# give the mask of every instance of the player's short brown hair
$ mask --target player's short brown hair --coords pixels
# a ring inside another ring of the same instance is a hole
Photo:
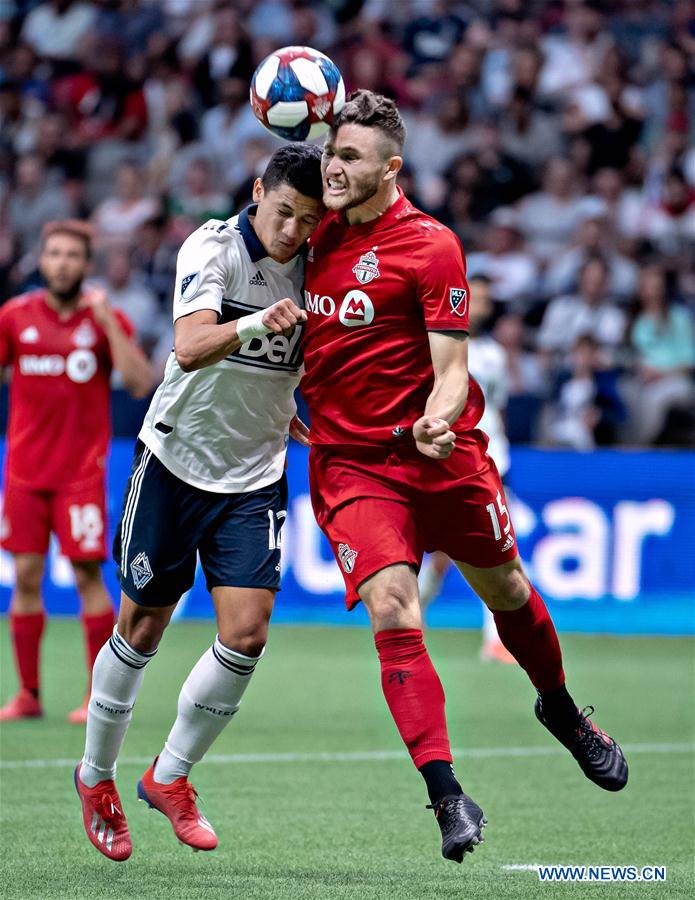
[[[380,149],[384,158],[402,153],[406,135],[406,129],[401,116],[395,103],[392,99],[368,90],[360,89],[350,94],[332,129],[333,136],[341,125],[352,123],[366,127],[378,129],[384,139],[380,143]]]
[[[91,257],[92,245],[94,234],[92,226],[87,222],[76,219],[68,219],[64,220],[56,220],[48,222],[43,226],[41,234],[41,247],[44,248],[46,243],[49,238],[56,234],[67,234],[80,239],[84,242],[87,258]]]

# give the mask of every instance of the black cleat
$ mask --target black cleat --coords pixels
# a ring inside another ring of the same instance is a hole
[[[577,761],[585,776],[605,790],[615,792],[625,787],[628,779],[628,766],[619,745],[588,718],[595,712],[593,706],[588,706],[583,710],[577,710],[577,719],[574,725],[568,727],[565,723],[553,723],[544,713],[540,696],[536,701],[534,709],[537,718],[551,733],[561,743],[567,748]]]
[[[463,793],[459,795],[447,795],[435,803],[426,807],[433,810],[442,834],[442,854],[444,858],[462,863],[465,852],[472,853],[476,845],[484,840],[481,829],[488,823],[481,808],[467,795]]]

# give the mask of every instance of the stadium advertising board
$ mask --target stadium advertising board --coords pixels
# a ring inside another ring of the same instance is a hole
[[[519,448],[513,450],[508,499],[515,525],[519,549],[560,630],[584,632],[638,634],[695,634],[695,454],[683,451],[600,451],[588,454]],[[363,609],[348,615],[344,610],[341,573],[313,519],[308,492],[306,450],[292,443],[289,452],[290,505],[282,534],[284,579],[273,620],[295,622],[367,623]],[[442,596],[428,609],[428,624],[445,627],[477,627],[481,621],[480,605],[454,569],[447,576]],[[78,609],[69,565],[52,546],[44,593],[49,613],[74,614]],[[110,462],[108,500],[111,532],[115,528],[131,463],[132,441],[115,440]],[[199,570],[194,587],[179,605],[177,617],[211,617],[212,607]],[[9,557],[0,555],[0,612],[8,608],[13,570]],[[106,565],[108,584],[115,596],[117,590],[114,564]]]

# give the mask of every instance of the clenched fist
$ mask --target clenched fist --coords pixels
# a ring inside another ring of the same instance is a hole
[[[307,313],[298,307],[295,302],[288,298],[285,298],[271,305],[264,313],[262,317],[262,322],[265,327],[270,329],[272,333],[290,336],[294,330],[295,326],[304,322],[307,320]]]
[[[417,448],[423,455],[435,459],[447,459],[453,450],[456,436],[449,424],[445,419],[429,416],[423,416],[415,422],[412,429]]]

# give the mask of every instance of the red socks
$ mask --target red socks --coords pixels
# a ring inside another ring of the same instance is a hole
[[[431,760],[452,761],[445,717],[445,696],[440,680],[431,662],[424,644],[422,631],[418,629],[392,629],[379,632],[374,637],[381,665],[382,689],[393,718],[417,769]]]
[[[565,677],[562,665],[562,655],[556,631],[543,600],[532,585],[530,595],[526,604],[516,610],[506,611],[492,610],[500,640],[527,673],[536,690],[543,692],[556,689],[564,685]]]
[[[31,614],[20,614],[10,611],[10,630],[13,642],[16,665],[21,687],[38,697],[39,687],[39,655],[41,638],[44,630],[46,617],[45,611]]]
[[[85,639],[87,668],[90,675],[97,656],[103,645],[110,639],[115,622],[115,615],[111,608],[104,612],[92,615],[83,613],[81,617]]]

